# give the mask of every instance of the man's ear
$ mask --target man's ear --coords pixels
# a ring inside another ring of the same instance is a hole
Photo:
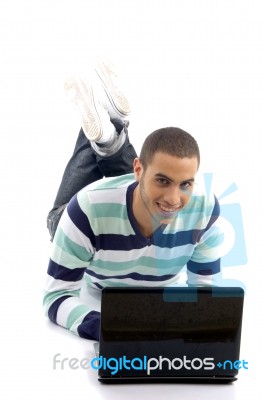
[[[133,164],[134,174],[135,180],[139,182],[143,173],[143,167],[141,163],[139,158],[137,158],[139,157],[135,158]]]

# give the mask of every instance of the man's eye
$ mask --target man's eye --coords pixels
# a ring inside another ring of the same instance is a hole
[[[163,185],[167,185],[169,183],[167,179],[162,178],[158,178],[157,181],[159,184]]]
[[[183,182],[180,186],[181,190],[187,190],[192,187],[192,183],[190,182]]]

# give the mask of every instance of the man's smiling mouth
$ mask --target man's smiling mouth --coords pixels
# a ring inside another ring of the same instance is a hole
[[[158,207],[159,207],[162,212],[167,213],[173,213],[177,211],[181,208],[181,205],[180,205],[173,207],[169,207],[162,204],[158,202],[156,203]]]

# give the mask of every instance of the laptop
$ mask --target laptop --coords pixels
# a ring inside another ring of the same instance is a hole
[[[243,289],[239,287],[171,287],[165,288],[119,287],[102,289],[100,340],[97,360],[98,380],[105,383],[140,382],[185,382],[208,383],[223,383],[235,381],[240,368],[244,367],[245,360],[240,360],[240,346],[244,293]]]

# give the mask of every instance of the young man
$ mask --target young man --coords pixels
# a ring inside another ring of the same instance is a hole
[[[54,237],[52,252],[48,269],[48,276],[44,300],[44,304],[47,314],[51,320],[83,338],[98,340],[100,315],[87,304],[83,304],[78,297],[84,280],[89,287],[100,289],[106,286],[160,286],[177,285],[182,268],[187,267],[187,284],[192,285],[209,285],[216,284],[220,276],[220,249],[223,237],[218,227],[219,205],[214,196],[208,197],[195,186],[194,181],[199,165],[200,157],[198,145],[192,136],[179,128],[170,127],[157,130],[146,138],[139,157],[135,157],[133,163],[133,174],[128,174],[95,182],[85,187],[70,200],[62,216]],[[105,163],[115,157],[119,154],[124,160],[124,150],[129,146],[131,159],[134,152],[129,144],[126,128],[117,132],[111,121],[114,101],[106,105],[101,99],[98,104],[91,88],[84,87],[82,82],[75,81],[73,85],[78,98],[77,102],[83,113],[83,128],[91,143],[90,152],[94,160],[98,153]],[[113,149],[118,141],[123,142],[114,153],[106,155],[106,148]],[[123,115],[120,121],[120,125],[124,124]],[[115,97],[109,93],[109,98]],[[108,129],[113,133],[108,135]]]

